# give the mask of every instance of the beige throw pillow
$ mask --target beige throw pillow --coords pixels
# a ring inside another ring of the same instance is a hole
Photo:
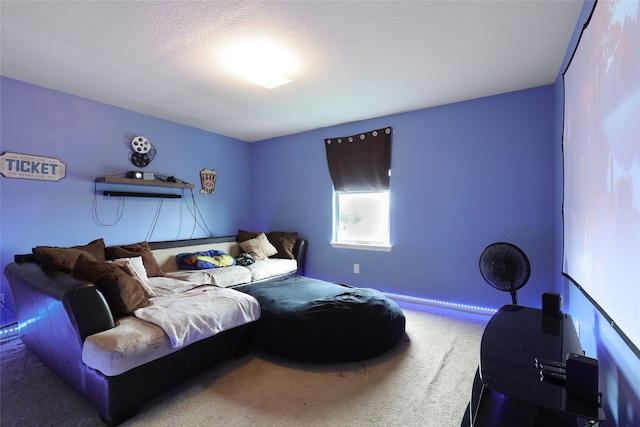
[[[278,253],[277,249],[269,242],[265,234],[266,233],[259,233],[255,238],[238,243],[243,252],[251,254],[256,260],[260,260],[265,259]]]
[[[277,250],[277,254],[273,256],[273,258],[294,259],[295,257],[293,251],[294,246],[297,240],[297,232],[270,231],[265,233],[268,240]],[[256,237],[261,232],[255,232],[239,229],[237,235],[237,242],[243,242]]]

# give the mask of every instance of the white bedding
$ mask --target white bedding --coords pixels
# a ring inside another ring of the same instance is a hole
[[[295,274],[297,271],[297,261],[294,259],[287,259],[269,258],[265,260],[258,260],[253,264],[246,267],[251,273],[251,282],[256,282],[265,280],[271,278],[275,278],[287,274]]]
[[[253,264],[246,266],[235,265],[233,266],[199,270],[188,270],[164,271],[164,278],[176,279],[197,284],[213,284],[222,287],[228,287],[275,278],[290,274],[296,274],[298,266],[296,259],[287,259],[270,258],[263,260],[258,260]],[[151,281],[156,278],[150,278]]]
[[[147,280],[150,287],[158,297],[166,296],[188,291],[202,285],[202,283],[193,282],[181,280],[164,276],[166,277],[151,277]]]
[[[185,346],[223,331],[260,319],[260,306],[256,299],[247,294],[227,288],[221,288],[213,286],[201,286],[187,291],[154,298],[151,298],[152,305],[138,309],[133,313],[136,317],[159,326],[169,337],[173,348]]]
[[[183,270],[164,272],[165,277],[175,279],[201,284],[213,284],[222,287],[228,287],[251,282],[252,277],[251,272],[248,268],[237,265],[232,266],[200,270]]]
[[[82,360],[85,365],[99,371],[108,376],[115,376],[179,350],[172,347],[169,339],[162,329],[155,325],[132,316],[126,316],[116,321],[114,327],[87,337],[84,343],[82,353]]]

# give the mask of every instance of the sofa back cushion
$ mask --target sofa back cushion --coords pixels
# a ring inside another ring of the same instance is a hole
[[[37,246],[32,249],[32,253],[40,263],[47,267],[62,271],[71,274],[74,266],[80,255],[84,255],[90,259],[97,261],[105,261],[105,246],[103,238],[99,238],[85,245],[69,247],[41,246]]]

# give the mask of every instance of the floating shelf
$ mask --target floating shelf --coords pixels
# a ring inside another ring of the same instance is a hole
[[[164,187],[173,188],[188,188],[192,189],[196,186],[194,184],[179,182],[167,182],[156,180],[148,180],[119,177],[106,176],[94,178],[96,183],[107,183],[144,186]]]

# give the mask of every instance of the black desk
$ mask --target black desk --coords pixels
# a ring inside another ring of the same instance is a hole
[[[567,395],[565,387],[557,382],[541,381],[539,371],[534,364],[535,357],[564,362],[568,353],[584,354],[570,316],[564,315],[560,318],[545,314],[542,310],[514,305],[506,305],[499,310],[488,323],[482,338],[480,356],[480,363],[474,383],[470,405],[470,417],[472,425],[477,427],[528,426],[577,426],[579,418],[605,421],[605,416],[599,405],[591,404]]]

